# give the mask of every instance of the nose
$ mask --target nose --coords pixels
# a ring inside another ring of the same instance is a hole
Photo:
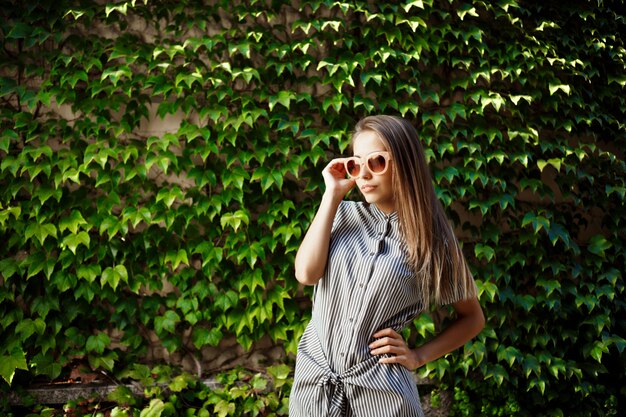
[[[372,174],[367,165],[368,164],[363,164],[361,167],[361,173],[360,177],[366,179],[370,179],[372,176]]]

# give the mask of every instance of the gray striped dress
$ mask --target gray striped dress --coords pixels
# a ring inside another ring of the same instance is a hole
[[[374,340],[372,336],[377,331],[389,327],[399,332],[424,309],[416,283],[416,277],[406,260],[405,247],[401,239],[397,213],[387,215],[372,204],[342,201],[337,211],[332,228],[329,255],[325,274],[315,287],[312,317],[299,343],[294,381],[290,397],[289,417],[353,416],[366,417],[419,417],[423,415],[413,373],[399,364],[378,364],[379,356],[372,356],[368,345]]]

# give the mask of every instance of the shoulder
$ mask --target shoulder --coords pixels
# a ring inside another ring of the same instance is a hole
[[[363,218],[362,214],[364,209],[364,204],[361,202],[346,200],[342,200],[338,207],[333,223],[335,229],[341,225],[346,225],[361,222]]]
[[[340,202],[339,209],[341,210],[345,210],[345,211],[358,209],[360,206],[364,206],[362,202],[347,200],[343,200]]]
[[[338,208],[337,213],[338,215],[352,217],[362,217],[362,214],[368,211],[368,205],[360,201],[342,200]]]

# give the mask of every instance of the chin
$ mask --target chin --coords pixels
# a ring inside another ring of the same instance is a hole
[[[377,202],[378,201],[374,198],[371,198],[365,197],[365,201],[369,204],[376,204]]]

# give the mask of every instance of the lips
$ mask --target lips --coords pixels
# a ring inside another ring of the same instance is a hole
[[[366,184],[368,185],[364,185],[360,188],[361,190],[361,191],[365,193],[373,191],[376,187],[372,185]]]

